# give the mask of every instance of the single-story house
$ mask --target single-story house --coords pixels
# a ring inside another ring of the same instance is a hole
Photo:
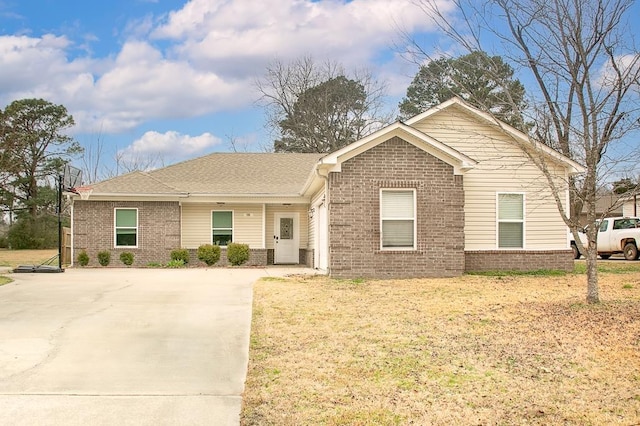
[[[483,270],[573,269],[569,232],[560,216],[546,179],[525,152],[541,155],[561,190],[559,197],[568,206],[567,178],[584,171],[583,167],[548,147],[530,142],[527,136],[456,97],[406,121],[394,123],[331,154],[263,153],[215,153],[152,171],[131,173],[91,185],[72,197],[73,252],[86,251],[95,265],[98,251],[109,250],[116,264],[120,251],[134,252],[136,265],[168,261],[172,249],[187,248],[196,264],[195,251],[201,244],[219,244],[223,251],[229,241],[249,244],[251,265],[300,264],[324,270],[336,277],[442,277]]]

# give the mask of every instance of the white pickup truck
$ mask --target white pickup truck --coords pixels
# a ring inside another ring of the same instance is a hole
[[[636,260],[640,255],[638,247],[640,247],[640,218],[634,217],[615,217],[611,218],[606,218],[599,222],[599,228],[597,236],[597,245],[598,255],[603,259],[608,259],[612,254],[623,253],[626,260]],[[575,241],[571,240],[571,245],[576,260],[581,256]],[[579,234],[582,244],[586,244],[587,240],[586,235],[581,232]]]

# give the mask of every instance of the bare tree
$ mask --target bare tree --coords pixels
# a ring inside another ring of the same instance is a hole
[[[108,171],[110,177],[117,176],[122,174],[129,173],[136,171],[147,171],[166,166],[164,157],[161,153],[149,154],[145,155],[137,153],[132,154],[122,150],[117,150],[113,156],[115,164],[113,168]]]
[[[135,171],[140,171],[151,170],[165,165],[164,157],[160,154],[146,155],[137,154],[133,155],[122,150],[115,149],[111,154],[105,153],[105,145],[102,133],[99,133],[96,138],[96,142],[85,147],[80,166],[83,173],[83,184],[88,184],[115,177],[127,173]],[[110,156],[110,161],[105,163],[105,156]]]
[[[285,151],[314,152],[328,152],[352,142],[390,122],[393,114],[383,112],[386,86],[375,79],[369,71],[361,70],[349,73],[338,63],[330,61],[320,64],[307,56],[287,63],[276,60],[269,65],[264,76],[255,82],[260,95],[259,103],[265,107],[267,126],[274,136],[276,150]]]
[[[82,173],[83,184],[88,184],[97,182],[108,177],[105,171],[105,166],[103,162],[104,156],[104,138],[102,132],[97,134],[95,143],[85,146],[80,166]]]
[[[587,222],[593,225],[587,228],[588,245],[580,248],[587,260],[587,303],[599,303],[597,259],[596,201],[599,187],[604,186],[603,178],[621,164],[619,155],[614,155],[614,146],[639,128],[638,84],[640,73],[640,55],[633,47],[632,32],[626,23],[633,0],[491,0],[480,4],[472,0],[452,0],[456,10],[451,14],[444,11],[437,0],[413,0],[454,42],[470,52],[480,50],[486,51],[498,41],[502,55],[528,73],[534,83],[527,90],[527,109],[519,115],[534,125],[530,133],[531,143],[522,148],[545,176],[560,213],[578,242],[579,215],[584,208],[587,212]],[[559,183],[545,157],[535,149],[537,144],[546,144],[585,166],[586,172],[581,176]],[[421,60],[432,58],[425,47],[412,41],[413,53]],[[570,206],[565,206],[562,194],[568,185],[570,192]],[[515,111],[518,103],[507,97]]]

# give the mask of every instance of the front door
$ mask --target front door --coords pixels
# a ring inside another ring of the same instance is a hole
[[[275,213],[274,240],[274,263],[279,264],[299,264],[299,213]]]

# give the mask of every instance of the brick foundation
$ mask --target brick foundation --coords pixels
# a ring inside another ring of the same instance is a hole
[[[532,251],[520,250],[516,251],[510,250],[494,250],[490,251],[465,251],[465,272],[477,272],[503,270],[526,271],[532,271],[541,269],[571,271],[574,269],[574,263],[572,251],[567,250]]]
[[[303,249],[299,249],[299,259],[298,261],[300,265],[305,265],[311,267],[313,266],[313,250]],[[267,265],[275,265],[274,256],[274,249],[267,249],[266,259]]]

